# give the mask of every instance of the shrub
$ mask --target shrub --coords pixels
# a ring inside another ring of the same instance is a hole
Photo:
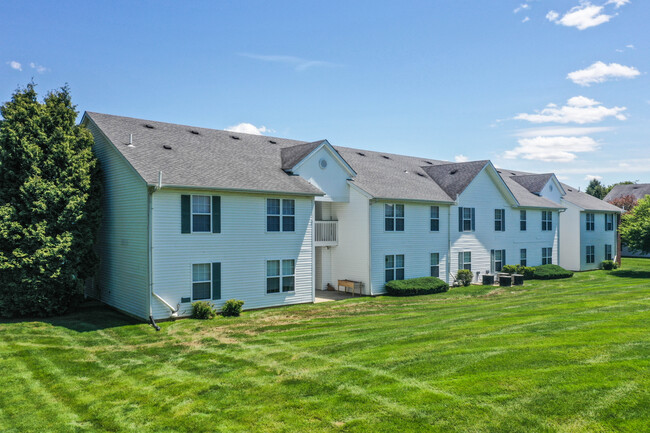
[[[608,270],[616,269],[618,266],[614,261],[610,260],[606,260],[601,262],[600,267],[601,269]]]
[[[241,300],[231,299],[226,301],[222,307],[221,312],[222,316],[240,316],[244,302]]]
[[[439,293],[448,291],[449,287],[445,282],[435,277],[423,277],[419,278],[416,278],[404,280],[394,280],[386,283],[385,287],[388,294],[392,296],[412,296]]]
[[[211,319],[216,316],[216,312],[213,305],[209,302],[205,301],[197,301],[192,304],[192,313],[191,317],[195,319],[203,319],[201,320]]]
[[[517,271],[524,276],[524,280],[529,280],[535,278],[535,269],[534,267],[520,266],[520,269]]]
[[[502,267],[502,271],[500,272],[511,274],[515,274],[519,273],[518,271],[521,266],[517,265],[506,265]]]
[[[552,264],[548,264],[535,267],[535,273],[534,278],[543,280],[556,279],[569,278],[573,276],[573,272],[567,270],[557,265]]]
[[[462,284],[464,286],[469,286],[473,280],[473,276],[472,271],[465,269],[459,269],[457,273],[457,278],[458,282]]]

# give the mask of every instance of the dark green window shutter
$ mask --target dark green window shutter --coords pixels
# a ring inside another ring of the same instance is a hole
[[[504,208],[502,211],[502,231],[506,232],[506,213]]]
[[[459,232],[463,232],[463,207],[460,207],[458,208],[459,212]]]
[[[181,233],[191,233],[191,195],[181,195]]]
[[[212,233],[221,233],[221,196],[212,196]]]
[[[494,250],[491,250],[490,257],[490,272],[493,273],[495,272],[495,255]]]
[[[506,250],[504,250],[506,249],[502,250],[502,266],[506,265],[507,264],[506,257]]]
[[[471,208],[471,230],[474,231],[475,231],[475,208]]]
[[[217,300],[221,299],[221,263],[212,263],[212,299]]]

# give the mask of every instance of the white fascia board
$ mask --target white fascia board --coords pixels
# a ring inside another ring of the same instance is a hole
[[[291,171],[295,171],[321,149],[325,147],[326,149],[331,155],[348,173],[352,177],[356,177],[357,173],[353,169],[333,147],[327,140],[323,140],[320,145],[319,145],[300,161],[292,167]]]

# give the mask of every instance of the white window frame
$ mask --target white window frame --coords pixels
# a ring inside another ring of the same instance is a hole
[[[610,244],[605,244],[605,260],[613,260],[613,255],[612,250],[613,252],[613,246]]]
[[[520,210],[520,231],[527,231],[527,214],[526,210]]]
[[[438,253],[431,253],[430,258],[430,276],[436,277],[440,278],[440,254]],[[436,274],[438,275],[433,275],[434,273],[434,268],[436,269]],[[435,258],[435,265],[434,262],[434,256]]]
[[[212,299],[212,289],[213,285],[212,282],[213,278],[212,271],[212,263],[191,263],[191,281],[192,285],[191,292],[191,296],[192,302],[200,300],[208,300]],[[208,265],[208,271],[210,278],[209,280],[194,281],[194,266],[199,266],[202,265]],[[206,298],[194,298],[194,284],[202,284],[204,283],[209,283],[210,286],[209,291],[209,296]]]
[[[494,256],[492,262],[492,267],[493,273],[500,272],[501,272],[505,263],[504,264],[505,249],[501,249],[497,250],[495,248],[494,252]],[[497,269],[497,262],[501,263],[500,264],[500,269]],[[497,261],[497,253],[499,253],[499,258]]]
[[[385,282],[396,280],[405,280],[405,254],[386,254],[384,261],[384,278]],[[393,276],[393,280],[386,279],[387,271],[392,271]],[[402,266],[397,266],[397,257],[402,256]],[[392,256],[392,267],[388,267],[387,258]],[[402,271],[402,278],[398,279],[397,274],[398,269]]]
[[[494,218],[494,230],[496,231],[505,232],[505,209],[495,209]],[[499,228],[496,228],[498,224]]]
[[[551,211],[542,211],[542,231],[551,231],[553,230],[552,213]]]
[[[273,198],[267,198],[265,202],[266,210],[266,233],[295,232],[295,220],[296,208],[295,199]],[[269,200],[277,200],[279,203],[279,214],[269,214]],[[277,217],[279,222],[279,230],[269,230],[268,217]],[[285,201],[293,201],[293,214],[285,213],[284,205]],[[285,218],[293,218],[293,230],[285,230]]]
[[[212,196],[206,195],[202,195],[199,194],[195,195],[190,195],[190,215],[191,233],[212,233]],[[194,197],[208,197],[209,211],[208,213],[200,212],[194,212]],[[208,230],[196,231],[194,229],[194,216],[197,215],[208,216],[209,226]]]
[[[286,258],[282,259],[267,259],[265,262],[265,270],[264,268],[266,282],[265,293],[267,295],[290,294],[295,294],[296,290],[296,264],[297,260],[290,258]],[[278,287],[279,291],[277,292],[268,292],[268,280],[273,278],[274,279],[278,279],[279,285]],[[268,266],[269,262],[278,262],[279,270],[278,275],[268,275]],[[284,265],[283,267],[285,261],[293,261],[293,273],[289,274],[284,274]],[[284,278],[288,278],[293,277],[293,290],[284,290]]]
[[[614,229],[614,214],[605,214],[605,231],[613,231]]]
[[[467,207],[463,207],[462,223],[463,231],[464,232],[472,232],[472,211],[474,208]],[[468,225],[469,227],[466,226]]]
[[[430,231],[433,232],[439,232],[440,230],[440,210],[439,206],[430,206]],[[436,229],[434,230],[433,226],[435,221]]]
[[[595,231],[595,214],[593,213],[586,213],[585,215],[585,219],[586,223],[585,228],[586,231]]]
[[[520,249],[520,265],[523,266],[527,266],[527,249],[523,248],[524,249]]]
[[[586,254],[585,259],[585,263],[588,264],[594,264],[595,262],[595,246],[593,245],[587,245],[586,248],[585,252]]]
[[[472,270],[472,258],[471,251],[464,251],[459,253],[460,256],[462,253],[462,261],[459,261],[458,268],[458,270],[465,269]]]
[[[549,264],[553,264],[552,261],[553,250],[552,246],[547,248],[542,248],[542,265]]]
[[[384,232],[405,232],[405,204],[389,203],[384,203]],[[392,229],[387,229],[386,222],[390,220],[392,223]],[[402,223],[402,229],[400,230],[397,229],[397,223],[400,219]],[[402,216],[397,216],[397,210],[399,206],[402,211]],[[392,216],[388,215],[388,210],[392,208]]]

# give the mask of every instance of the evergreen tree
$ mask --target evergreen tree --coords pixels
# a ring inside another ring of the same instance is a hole
[[[643,253],[650,253],[650,195],[646,195],[644,199],[639,200],[636,206],[629,212],[623,215],[622,222],[620,228],[621,240],[631,251],[639,251]]]
[[[42,103],[38,101],[34,83],[30,83],[26,88],[17,90],[9,101],[0,107],[0,233],[0,316],[31,315],[44,316],[63,313],[78,301],[83,294],[84,280],[94,275],[97,259],[93,247],[100,220],[100,193],[98,166],[91,149],[93,138],[87,128],[75,124],[77,114],[67,86],[47,94]]]
[[[585,192],[590,195],[591,195],[599,199],[603,199],[607,193],[605,191],[606,189],[598,179],[592,179],[589,184]]]

